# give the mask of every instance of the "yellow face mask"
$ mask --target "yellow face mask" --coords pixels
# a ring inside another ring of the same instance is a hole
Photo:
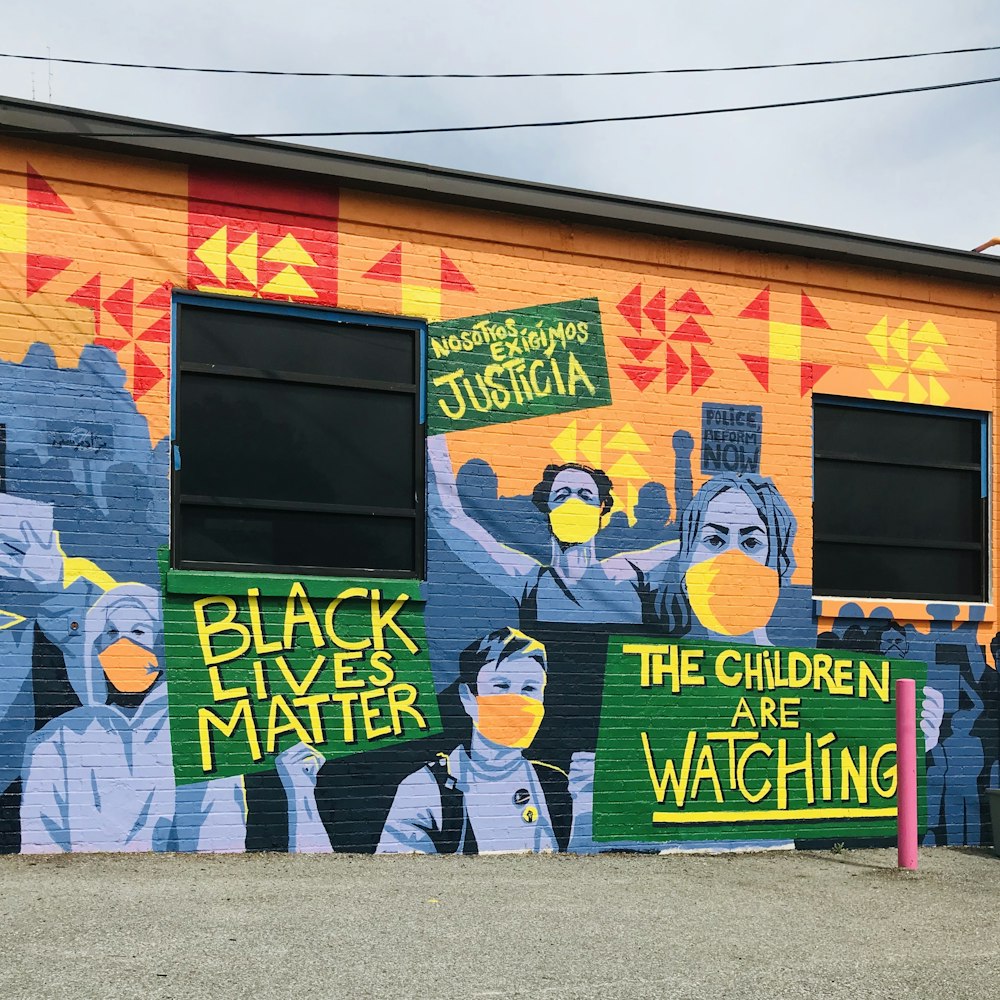
[[[514,694],[491,694],[476,697],[478,719],[475,723],[476,729],[488,740],[496,744],[513,748],[527,748],[536,735],[544,715],[543,703],[526,695]]]
[[[588,504],[576,497],[572,497],[550,511],[549,516],[552,533],[559,541],[568,544],[577,544],[589,541],[596,536],[601,527],[602,515],[601,508]]]
[[[159,676],[158,660],[152,652],[125,637],[117,640],[97,656],[108,680],[118,692],[125,694],[138,694],[148,691]]]
[[[765,627],[770,620],[777,602],[779,590],[779,578],[775,570],[756,561],[738,550],[730,550],[689,567],[685,575],[686,590],[694,613],[700,622],[711,631],[728,636],[744,635],[756,629]]]

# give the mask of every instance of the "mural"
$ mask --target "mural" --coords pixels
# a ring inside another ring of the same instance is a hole
[[[737,277],[722,251],[691,264],[623,271],[621,246],[595,235],[585,255],[543,223],[492,221],[489,240],[472,242],[443,215],[392,198],[248,176],[5,146],[0,159],[0,851],[11,852],[257,850],[445,853],[658,850],[675,843],[740,844],[891,837],[895,794],[892,682],[899,675],[918,679],[925,844],[977,844],[990,836],[985,790],[1000,784],[996,620],[992,606],[814,599],[811,590],[811,392],[992,410],[996,321],[982,312],[928,308],[926,295],[833,292],[817,264],[815,288]],[[170,301],[172,288],[421,317],[427,319],[427,576],[420,581],[168,572]]]

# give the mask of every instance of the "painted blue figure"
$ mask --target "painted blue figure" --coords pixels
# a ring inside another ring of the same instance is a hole
[[[579,814],[574,803],[592,803],[593,755],[580,755],[569,775],[551,765],[526,759],[523,753],[532,743],[545,711],[546,657],[543,645],[517,630],[506,628],[491,633],[462,652],[459,693],[473,730],[467,742],[409,775],[399,785],[379,841],[378,853],[436,853],[539,852],[577,849],[573,840],[578,825],[590,826],[590,817]]]
[[[124,584],[105,592],[89,610],[84,623],[82,667],[70,674],[81,704],[48,723],[28,740],[25,756],[21,810],[21,848],[24,853],[63,851],[242,850],[245,831],[242,788],[239,779],[222,779],[185,786],[174,786],[158,594],[142,584]]]

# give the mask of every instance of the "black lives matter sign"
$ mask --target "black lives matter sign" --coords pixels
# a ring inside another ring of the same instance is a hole
[[[723,473],[759,473],[762,430],[762,408],[758,406],[743,406],[726,404],[704,403],[702,407],[702,437],[701,470],[703,475]]]

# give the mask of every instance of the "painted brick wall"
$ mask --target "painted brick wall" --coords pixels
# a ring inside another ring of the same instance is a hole
[[[926,843],[977,843],[987,835],[983,788],[997,784],[996,606],[812,598],[813,395],[996,413],[996,295],[962,284],[322,187],[290,175],[286,181],[8,142],[0,150],[0,415],[5,441],[0,537],[0,850],[597,850],[698,841],[720,846],[879,838],[891,834],[895,797],[891,680],[915,677],[922,711],[921,797]],[[167,571],[172,290],[180,289],[427,320],[428,571],[423,581],[220,576]]]

